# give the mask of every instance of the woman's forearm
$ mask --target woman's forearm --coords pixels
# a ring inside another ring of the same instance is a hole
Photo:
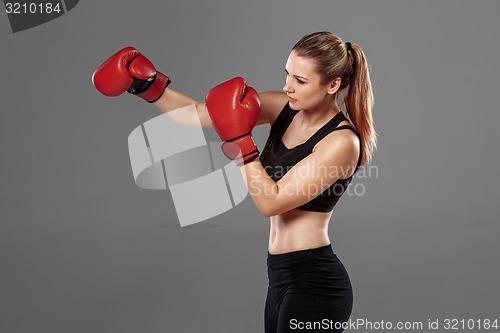
[[[198,127],[212,127],[212,125],[205,104],[198,102],[192,98],[168,87],[161,96],[154,104],[159,110],[168,115],[177,122],[187,126]]]
[[[179,92],[174,90],[169,87],[168,86],[162,95],[154,104],[157,107],[164,113],[186,106],[193,104],[197,104],[198,102],[192,98]]]
[[[267,173],[259,159],[254,159],[240,167],[243,176],[249,193],[251,196],[257,207],[262,213],[264,215],[269,217],[280,213],[276,210],[278,205],[276,201],[279,193],[279,186]]]

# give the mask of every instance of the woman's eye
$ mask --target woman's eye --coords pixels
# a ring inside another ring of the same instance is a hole
[[[306,83],[305,82],[299,79],[297,79],[298,83],[302,84]]]

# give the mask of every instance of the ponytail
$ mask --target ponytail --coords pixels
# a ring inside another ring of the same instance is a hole
[[[346,93],[344,93],[344,102],[349,118],[356,128],[362,139],[362,164],[369,164],[372,159],[373,153],[376,148],[377,139],[373,124],[373,119],[372,112],[374,104],[374,100],[369,71],[369,67],[362,49],[357,44],[352,44],[352,48],[349,52],[353,59],[352,63],[353,67],[352,75],[350,79],[350,83],[346,88]]]

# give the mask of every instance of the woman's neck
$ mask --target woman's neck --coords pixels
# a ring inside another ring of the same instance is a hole
[[[297,116],[301,116],[298,119],[301,125],[301,126],[309,128],[312,127],[319,127],[326,123],[327,121],[331,119],[340,112],[340,110],[336,103],[331,104],[333,105],[322,106],[312,109],[307,109],[301,110]]]

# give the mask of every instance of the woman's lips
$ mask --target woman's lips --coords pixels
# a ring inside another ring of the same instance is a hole
[[[296,102],[297,100],[289,96],[287,96],[289,101],[292,102]]]

